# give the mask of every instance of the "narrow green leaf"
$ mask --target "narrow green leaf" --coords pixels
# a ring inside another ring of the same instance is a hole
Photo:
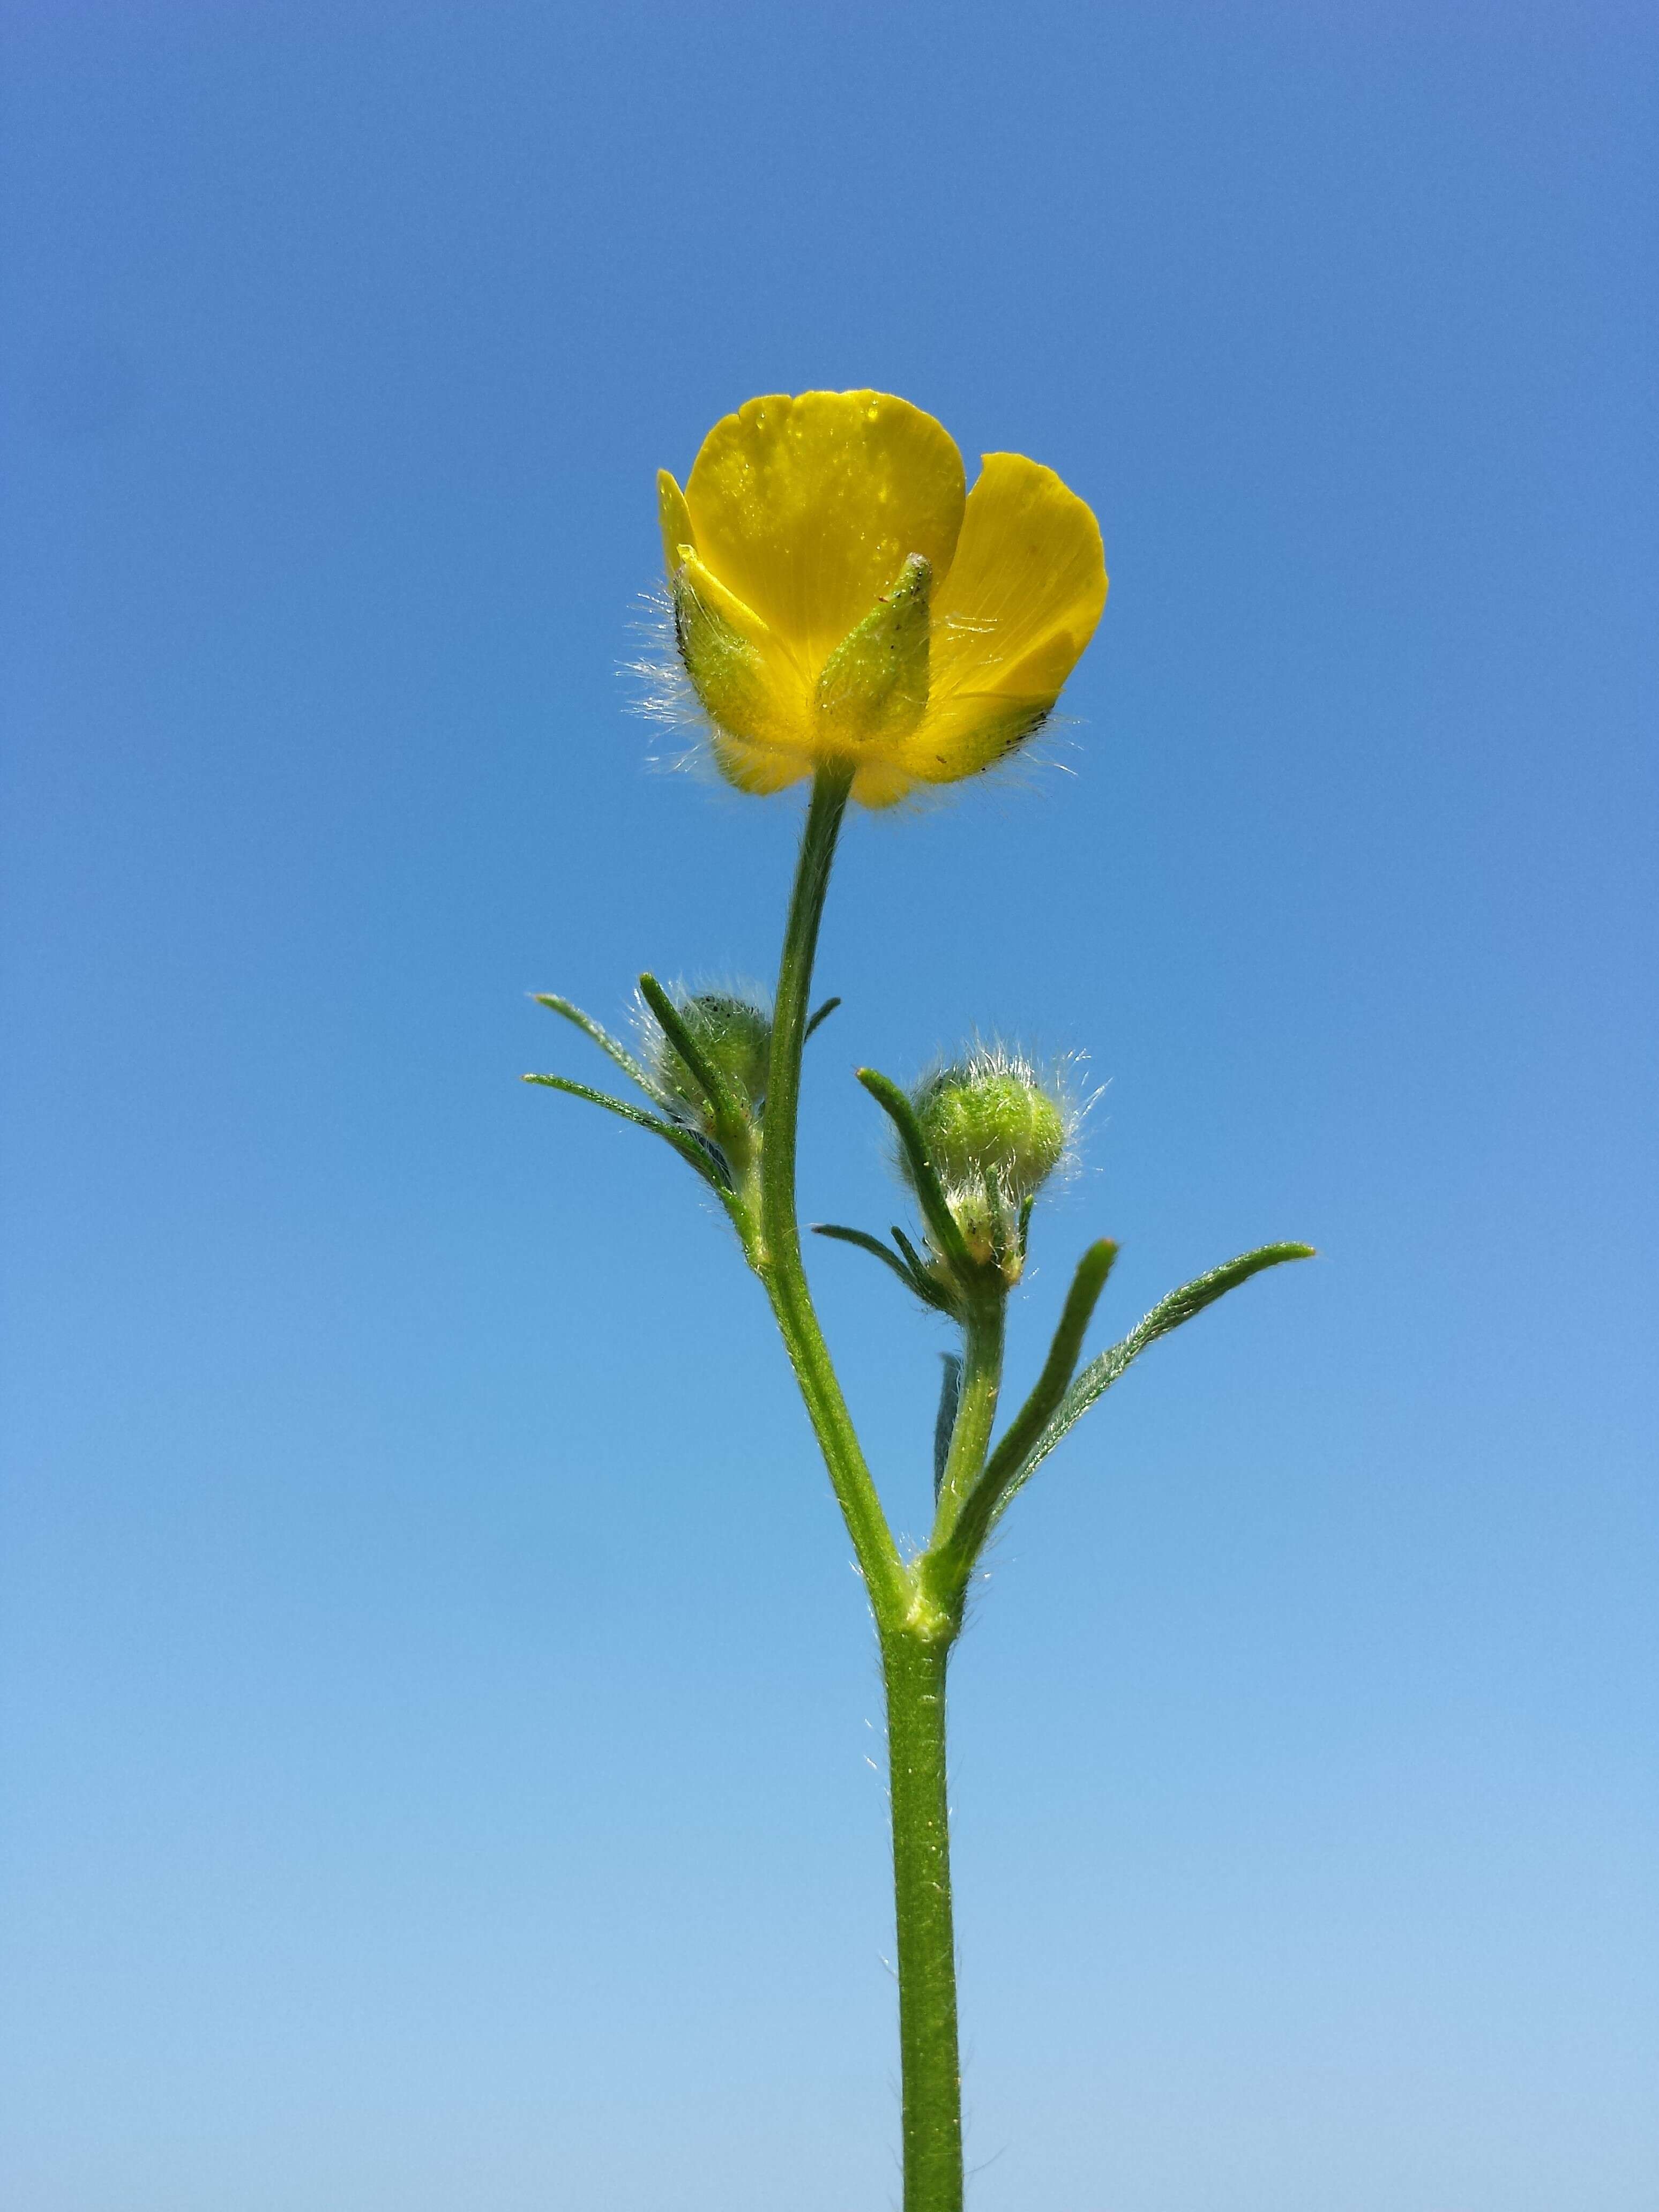
[[[931,1306],[945,1310],[945,1303],[937,1285],[908,1265],[874,1236],[859,1230],[834,1224],[811,1224],[810,1227],[813,1234],[854,1245],[884,1261],[902,1280],[907,1288]]]
[[[691,1132],[623,1101],[568,1079],[548,1073],[527,1073],[521,1079],[526,1082],[550,1088],[595,1104],[665,1139],[712,1185],[724,1195],[729,1185],[723,1159],[715,1149]]]
[[[647,973],[639,977],[639,991],[672,1045],[708,1098],[717,1128],[727,1129],[742,1116],[742,1109],[727,1085],[695,1041],[672,1000],[653,976]]]
[[[967,1571],[1008,1495],[1024,1477],[1027,1458],[1071,1382],[1094,1310],[1117,1256],[1118,1246],[1111,1240],[1099,1240],[1087,1249],[1078,1265],[1042,1374],[966,1498],[945,1540]]]
[[[907,1268],[898,1255],[871,1233],[842,1224],[813,1223],[808,1225],[813,1234],[855,1246],[882,1261],[911,1289],[915,1288]]]
[[[660,1095],[647,1070],[622,1042],[574,1004],[554,994],[535,994],[534,1001],[568,1019],[599,1046],[635,1084],[655,1100]]]
[[[900,1225],[893,1224],[890,1232],[896,1243],[914,1273],[924,1280],[931,1280],[929,1271],[922,1256]]]
[[[1125,1338],[1094,1359],[1071,1384],[998,1502],[993,1519],[1000,1516],[1009,1499],[1088,1409],[1121,1377],[1141,1352],[1258,1273],[1282,1263],[1314,1257],[1313,1248],[1297,1243],[1279,1243],[1257,1249],[1210,1271],[1168,1295]]]
[[[842,1003],[841,996],[832,996],[817,1009],[807,1022],[803,1031],[803,1044],[814,1032]]]
[[[970,1281],[977,1272],[945,1195],[908,1097],[896,1084],[872,1068],[857,1070],[857,1079],[893,1121],[907,1159],[921,1210],[940,1251],[963,1281]]]

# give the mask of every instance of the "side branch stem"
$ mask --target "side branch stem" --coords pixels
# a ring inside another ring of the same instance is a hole
[[[941,1543],[954,1527],[964,1500],[984,1468],[996,1414],[1003,1366],[1006,1301],[999,1289],[978,1299],[969,1310],[964,1332],[963,1374],[950,1450],[938,1498],[933,1546]]]

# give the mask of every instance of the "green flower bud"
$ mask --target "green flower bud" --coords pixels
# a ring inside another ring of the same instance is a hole
[[[926,1078],[912,1096],[917,1120],[952,1215],[973,1257],[982,1263],[997,1262],[1010,1282],[1017,1280],[1024,1262],[1022,1214],[1066,1153],[1075,1119],[1066,1098],[1024,1059],[998,1048],[980,1051]]]
[[[771,1018],[764,1007],[734,993],[708,992],[693,994],[676,991],[675,1006],[690,1039],[709,1068],[753,1118],[758,1118],[766,1091],[771,1035]],[[647,1016],[647,1042],[653,1074],[665,1103],[680,1117],[711,1134],[714,1118],[705,1089],[653,1017]]]

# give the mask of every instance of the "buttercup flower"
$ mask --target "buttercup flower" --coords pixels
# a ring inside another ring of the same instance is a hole
[[[684,492],[665,470],[659,477],[662,535],[680,656],[711,725],[714,757],[728,779],[747,792],[771,793],[836,762],[853,768],[853,796],[869,806],[890,805],[918,784],[955,781],[992,766],[1026,740],[1046,717],[1099,620],[1108,586],[1095,515],[1050,470],[1018,454],[989,453],[970,493],[957,447],[935,418],[896,396],[859,391],[757,398],[717,423],[705,440]]]

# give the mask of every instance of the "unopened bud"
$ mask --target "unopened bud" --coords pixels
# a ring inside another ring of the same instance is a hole
[[[925,1079],[912,1097],[918,1123],[956,1223],[973,1258],[1000,1264],[1010,1282],[1018,1279],[1024,1260],[1019,1223],[1024,1208],[1062,1161],[1072,1135],[1073,1116],[1064,1098],[1024,1058],[1000,1050],[982,1050]]]
[[[752,1118],[758,1118],[767,1087],[771,1030],[770,1017],[762,1006],[733,993],[675,994],[676,1007],[691,1044],[716,1076]],[[692,1069],[653,1018],[648,1036],[654,1078],[664,1096],[697,1127],[712,1133],[712,1114],[707,1092]]]

